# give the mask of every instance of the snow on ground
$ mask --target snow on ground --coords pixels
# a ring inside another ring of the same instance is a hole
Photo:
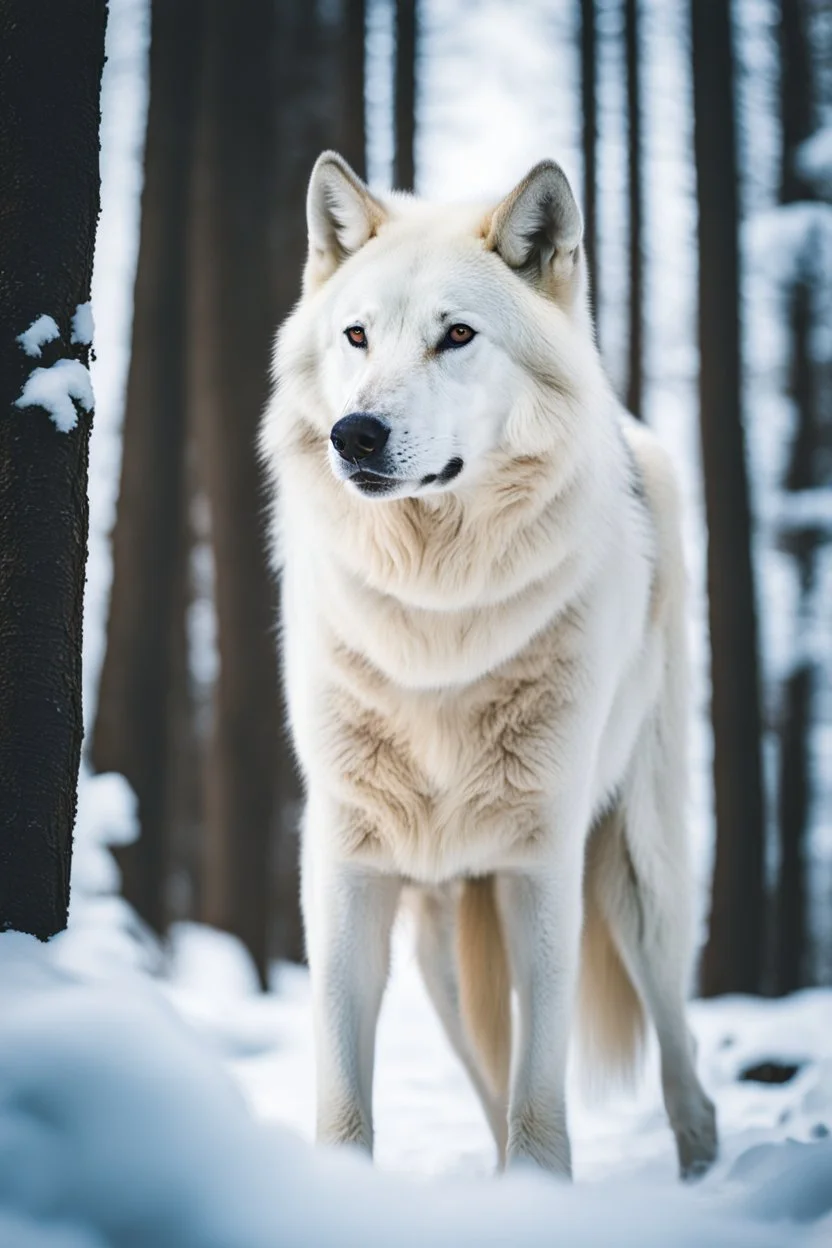
[[[105,840],[130,838],[133,816],[124,782],[107,776],[84,779],[82,840],[92,841],[69,930],[45,946],[20,933],[0,933],[0,990],[5,1002],[0,1037],[0,1248],[281,1248],[299,1245],[529,1245],[683,1245],[818,1246],[832,1237],[832,992],[806,992],[784,1002],[731,999],[694,1007],[693,1018],[705,1084],[716,1100],[723,1137],[722,1159],[699,1185],[684,1187],[676,1181],[672,1141],[661,1108],[654,1062],[639,1093],[593,1109],[570,1102],[577,1180],[573,1187],[527,1169],[495,1180],[493,1150],[474,1098],[432,1015],[417,976],[407,931],[397,933],[395,964],[380,1023],[376,1079],[377,1167],[346,1152],[315,1152],[307,1146],[315,1110],[307,976],[295,967],[274,967],[272,992],[261,996],[248,957],[233,938],[191,924],[175,929],[168,950],[157,948],[109,887],[116,881],[103,859]],[[772,1060],[798,1067],[791,1081],[779,1086],[740,1081],[741,1071]]]
[[[751,1147],[824,1139],[832,1129],[832,992],[805,991],[784,1003],[732,997],[692,1006],[691,1020],[699,1045],[699,1065],[708,1091],[717,1100],[724,1137],[720,1164],[701,1190],[719,1190],[736,1162]],[[277,967],[270,997],[253,996],[254,974],[233,938],[193,925],[183,925],[174,933],[170,977],[162,986],[166,996],[226,1060],[255,1114],[284,1123],[311,1141],[314,1127],[314,1071],[308,981],[305,971],[288,966]],[[402,926],[396,936],[393,970],[380,1021],[376,1070],[376,1162],[382,1169],[422,1175],[489,1175],[495,1167],[494,1150],[478,1102],[431,1009],[416,967],[409,931]],[[592,1183],[625,1177],[647,1180],[664,1189],[676,1186],[675,1150],[662,1105],[656,1054],[651,1052],[639,1089],[619,1092],[591,1106],[583,1102],[576,1076],[571,1080],[570,1107],[576,1181]],[[741,1072],[772,1059],[801,1068],[787,1085],[769,1085],[739,1080]]]

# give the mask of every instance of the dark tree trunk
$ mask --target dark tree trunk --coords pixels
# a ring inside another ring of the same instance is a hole
[[[628,133],[629,250],[629,322],[627,408],[636,416],[642,418],[643,362],[643,261],[642,246],[643,194],[640,66],[639,0],[625,0],[625,27]]]
[[[347,13],[348,23],[346,29],[333,6],[281,5],[277,9],[277,44],[272,111],[276,110],[276,148],[274,154],[274,194],[272,218],[270,284],[272,329],[291,311],[300,293],[300,280],[307,249],[306,214],[306,193],[312,166],[323,149],[338,147],[343,135],[343,91],[339,92],[348,42],[351,56],[358,53],[359,46],[352,13]],[[351,164],[357,152],[343,152]],[[358,85],[354,82],[351,91],[355,94]]]
[[[270,348],[277,317],[275,287],[283,272],[299,274],[301,247],[286,251],[280,246],[278,160],[284,155],[279,145],[275,84],[282,85],[281,60],[303,81],[302,52],[302,46],[282,48],[279,27],[284,21],[305,23],[310,6],[275,6],[272,0],[249,0],[242,9],[219,0],[205,0],[206,37],[202,81],[192,240],[192,372],[202,474],[210,504],[221,668],[215,698],[215,733],[208,779],[207,824],[208,849],[204,893],[204,918],[238,935],[250,950],[265,985],[269,950],[274,854],[281,816],[292,782],[287,750],[281,734],[275,636],[275,597],[265,558],[263,485],[255,454],[256,429],[267,396]],[[309,122],[301,106],[282,117],[283,125],[295,132]],[[292,208],[302,223],[304,199],[301,195]]]
[[[71,850],[82,734],[81,679],[82,610],[88,526],[87,475],[91,413],[77,409],[75,427],[62,432],[44,408],[14,406],[31,371],[66,359],[87,365],[89,346],[70,342],[75,308],[89,300],[100,190],[99,163],[100,92],[107,8],[105,0],[77,0],[72,6],[39,0],[7,0],[0,8],[0,391],[0,621],[0,928],[27,931],[44,940],[66,926],[69,897]],[[43,314],[55,318],[61,338],[44,347],[40,360],[27,355],[16,338]]]
[[[395,108],[395,149],[393,183],[397,189],[412,191],[415,186],[415,123],[416,84],[417,26],[416,0],[396,0]]]
[[[796,660],[794,669],[786,679],[781,692],[777,815],[780,853],[780,870],[776,895],[775,950],[773,988],[778,994],[793,991],[807,983],[808,926],[805,848],[810,810],[810,769],[809,750],[814,672],[811,662]],[[807,35],[805,0],[782,0],[780,18],[782,153],[780,199],[785,204],[813,197],[812,188],[803,181],[797,167],[797,150],[813,129],[812,67]],[[797,425],[785,487],[792,492],[816,486],[815,459],[818,431],[818,417],[814,390],[815,368],[810,349],[813,303],[811,245],[807,239],[804,257],[788,303],[791,344],[790,395],[796,407]],[[799,592],[793,643],[797,656],[803,648],[805,620],[815,580],[815,557],[821,534],[810,529],[787,534],[784,543],[795,561]]]
[[[731,17],[729,5],[691,0],[696,173],[699,208],[699,323],[701,430],[708,541],[707,563],[711,657],[712,715],[714,738],[714,778],[717,837],[709,936],[702,967],[702,990],[707,996],[727,992],[759,992],[761,985],[764,924],[764,832],[757,634],[749,504],[741,404],[737,182]]]
[[[360,177],[366,178],[365,74],[366,12],[365,0],[346,0],[345,6],[343,35],[341,39],[341,71],[342,85],[341,122],[338,149]]]
[[[805,986],[807,942],[805,832],[809,814],[810,782],[808,748],[808,729],[810,724],[814,673],[810,664],[802,663],[791,673],[784,686],[780,740],[778,810],[780,841],[780,873],[777,900],[777,941],[774,971],[774,991],[784,995]]]
[[[812,357],[810,342],[813,326],[813,242],[811,235],[804,243],[805,250],[793,288],[789,293],[788,306],[788,325],[791,341],[791,356],[788,392],[795,405],[797,419],[794,440],[791,450],[785,484],[787,491],[801,491],[823,484],[822,474],[817,473],[816,456],[819,449],[822,401],[816,381],[816,364]]]
[[[780,868],[776,891],[775,945],[773,992],[783,995],[807,984],[808,939],[807,891],[805,849],[808,832],[811,792],[809,746],[812,712],[814,673],[812,663],[797,658],[804,646],[804,631],[814,589],[816,553],[823,536],[812,527],[784,534],[783,544],[795,561],[799,586],[793,643],[796,654],[795,666],[784,682],[780,698],[778,794],[777,810]],[[790,392],[797,411],[797,425],[785,489],[792,491],[806,490],[817,484],[814,468],[817,433],[814,387],[814,365],[809,348],[812,325],[812,292],[808,272],[800,275],[791,294],[789,313],[792,358]]]
[[[278,131],[276,144],[278,185],[274,204],[271,318],[273,328],[289,314],[300,292],[300,279],[307,248],[305,209],[306,191],[311,168],[319,152],[337,142],[338,99],[334,89],[345,52],[342,31],[336,15],[319,6],[280,6],[279,10],[277,86]],[[275,768],[279,797],[278,806],[279,836],[276,867],[276,946],[282,957],[303,961],[304,945],[299,902],[299,849],[298,830],[301,796],[286,728],[281,730]],[[358,55],[359,47],[355,38],[350,55]],[[282,709],[281,724],[287,719]]]
[[[814,198],[813,191],[800,175],[797,166],[797,155],[800,144],[811,135],[812,127],[812,67],[806,28],[806,0],[780,0],[780,50],[781,72],[780,95],[781,130],[781,176],[780,199],[783,204]]]
[[[583,179],[584,248],[590,281],[591,305],[597,322],[600,306],[600,281],[597,245],[597,140],[598,136],[597,115],[597,50],[595,0],[581,0],[580,62],[581,80]]]
[[[178,551],[178,566],[175,586],[177,595],[172,601],[169,663],[170,681],[167,729],[169,750],[163,833],[165,918],[167,923],[192,919],[199,913],[204,829],[204,804],[205,744],[207,736],[200,723],[200,715],[206,708],[200,705],[201,693],[192,677],[188,616],[194,604],[195,592],[192,573],[192,558],[196,543],[196,535],[190,522],[194,498],[191,467],[194,458],[190,425],[186,431],[185,497],[182,501],[182,525]],[[187,358],[182,365],[187,369]]]
[[[114,770],[126,775],[138,797],[141,832],[140,840],[119,852],[124,894],[156,932],[165,931],[166,889],[174,815],[171,800],[181,727],[181,704],[187,675],[184,662],[185,588],[187,573],[185,490],[187,255],[190,159],[193,146],[200,0],[154,0],[151,11],[150,89],[139,256],[135,289],[132,347],[124,424],[121,484],[113,543],[113,581],[107,639],[91,758],[98,771]]]

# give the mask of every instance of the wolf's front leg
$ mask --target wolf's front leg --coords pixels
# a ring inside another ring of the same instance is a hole
[[[381,1000],[388,973],[390,934],[401,886],[399,881],[328,857],[320,844],[304,857],[304,908],[312,988],[317,1074],[317,1142],[356,1144],[373,1153],[372,1092],[375,1033]]]
[[[509,1111],[508,1165],[528,1159],[557,1174],[571,1177],[571,1155],[565,1103],[565,1079],[569,1036],[577,978],[582,917],[581,867],[582,843],[578,842],[536,871],[509,873],[498,876],[498,898],[519,1006],[519,1021]]]

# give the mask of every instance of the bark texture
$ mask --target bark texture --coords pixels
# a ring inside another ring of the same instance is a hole
[[[741,402],[737,174],[731,6],[691,0],[695,130],[694,139],[698,197],[700,394],[702,447],[708,539],[707,562],[712,689],[711,708],[714,738],[714,781],[717,836],[709,935],[702,966],[702,991],[707,995],[729,992],[759,992],[762,982],[764,922],[764,827],[756,601],[751,552],[751,525]]]
[[[366,30],[366,0],[344,0],[343,35],[339,41],[341,49],[341,75],[342,89],[341,118],[338,149],[360,177],[366,178],[365,54]]]
[[[591,305],[597,322],[600,305],[600,281],[597,242],[597,145],[598,133],[597,110],[597,42],[595,0],[580,0],[580,59],[582,124],[584,248],[590,280]]]
[[[790,993],[809,983],[809,937],[806,844],[808,836],[811,800],[810,734],[812,725],[815,667],[806,656],[805,635],[815,587],[817,554],[823,534],[810,526],[783,535],[783,544],[792,556],[798,589],[793,642],[795,657],[793,668],[782,684],[780,703],[777,818],[780,862],[776,893],[775,948],[772,989],[777,993]],[[824,483],[817,469],[821,422],[816,384],[816,366],[809,346],[814,332],[814,288],[816,280],[811,237],[806,240],[795,280],[787,300],[791,363],[788,391],[796,409],[796,430],[784,487],[790,491],[808,490]],[[798,167],[798,148],[812,133],[814,117],[813,67],[809,47],[806,0],[782,0],[780,10],[781,202],[787,204],[814,198],[812,189],[801,176]]]
[[[153,0],[151,15],[150,93],[131,355],[124,420],[121,482],[113,544],[113,578],[105,655],[91,755],[96,770],[124,773],[137,795],[142,833],[138,841],[118,851],[125,897],[157,932],[164,932],[167,919],[166,894],[174,816],[172,800],[183,690],[187,677],[184,663],[187,560],[185,498],[187,295],[187,255],[189,184],[194,131],[200,0],[180,0],[174,7],[165,0]]]
[[[807,985],[807,891],[805,846],[811,794],[808,736],[811,720],[814,671],[809,663],[800,663],[784,683],[781,712],[778,799],[778,817],[780,848],[780,870],[777,893],[776,944],[773,987],[776,994],[787,994]]]
[[[417,32],[417,0],[396,0],[395,106],[395,149],[393,183],[395,188],[412,192],[415,187],[415,127]]]
[[[277,165],[270,268],[272,329],[289,314],[300,293],[300,277],[307,250],[305,200],[310,170],[320,151],[338,144],[340,107],[336,84],[350,81],[355,100],[359,76],[363,84],[364,39],[358,37],[359,11],[364,5],[347,3],[347,30],[345,39],[344,14],[323,6],[280,6],[278,11],[276,97],[278,126],[276,143]],[[304,943],[299,901],[299,822],[301,794],[286,726],[286,711],[281,704],[277,754],[272,763],[278,792],[276,882],[274,942],[282,957],[303,961]],[[344,64],[352,58],[361,58],[361,68]],[[355,132],[356,147],[343,153],[352,161],[358,146]],[[364,162],[363,144],[360,163],[353,165],[360,172]],[[364,15],[360,13],[360,28],[363,37]]]
[[[91,414],[79,411],[76,428],[61,433],[45,410],[14,406],[30,371],[68,358],[88,363],[89,347],[71,341],[71,322],[77,306],[89,300],[100,193],[99,156],[100,93],[107,9],[105,0],[82,0],[58,6],[46,0],[5,0],[0,9],[0,504],[0,929],[14,928],[47,938],[66,926],[69,897],[71,850],[82,734],[81,677],[82,610],[88,526],[87,473]],[[61,338],[45,346],[40,359],[28,357],[15,339],[43,314],[55,318]]]
[[[625,0],[625,34],[628,136],[629,260],[629,318],[627,407],[635,416],[642,417],[643,367],[643,197],[640,44],[640,23],[639,0]]]
[[[202,478],[209,498],[216,572],[215,595],[219,630],[220,670],[215,697],[214,738],[208,772],[203,918],[238,935],[251,951],[264,984],[269,954],[276,844],[280,834],[281,811],[293,782],[288,750],[281,733],[275,636],[275,595],[266,562],[262,481],[255,455],[256,430],[267,394],[271,339],[280,313],[275,300],[276,282],[292,276],[296,298],[300,262],[297,246],[284,251],[278,159],[286,177],[274,85],[284,83],[284,71],[309,94],[314,113],[323,107],[314,97],[314,84],[304,79],[304,44],[282,45],[282,23],[314,24],[312,6],[276,6],[269,0],[247,0],[243,22],[238,9],[218,0],[204,0],[205,28],[191,250],[192,393]],[[296,132],[309,122],[299,99],[297,111],[281,111],[282,124]],[[292,222],[302,223],[304,198],[292,204]]]

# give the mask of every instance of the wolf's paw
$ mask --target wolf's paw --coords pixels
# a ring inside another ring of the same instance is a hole
[[[534,1165],[564,1179],[571,1180],[571,1152],[569,1139],[564,1122],[559,1121],[559,1116],[552,1120],[541,1120],[539,1115],[526,1114],[510,1124],[507,1154],[507,1169],[512,1170]]]
[[[682,1124],[674,1125],[679,1163],[680,1176],[683,1181],[692,1182],[701,1178],[710,1168],[718,1154],[718,1139],[715,1108],[712,1103],[703,1093],[694,1113]]]
[[[316,1144],[326,1146],[354,1146],[372,1155],[373,1145],[373,1132],[372,1127],[358,1106],[337,1101],[319,1107],[316,1137]]]

